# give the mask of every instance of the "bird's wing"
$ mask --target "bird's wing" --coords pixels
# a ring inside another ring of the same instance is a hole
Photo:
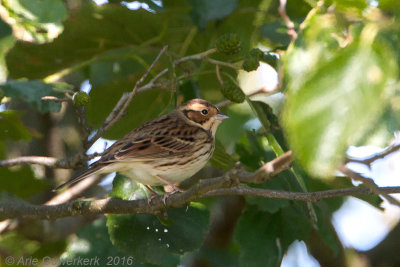
[[[191,151],[195,151],[197,144],[202,143],[209,138],[208,134],[202,129],[198,127],[186,126],[184,128],[176,127],[176,123],[159,128],[142,129],[142,131],[136,131],[132,132],[114,144],[103,156],[98,162],[102,164],[115,162],[116,161],[146,161],[157,160],[161,158],[175,157],[183,153],[187,153]]]
[[[183,154],[189,153],[196,150],[196,146],[205,142],[209,142],[212,135],[199,127],[191,126],[186,124],[178,117],[171,117],[166,115],[150,121],[135,129],[116,142],[104,152],[101,158],[96,162],[89,166],[87,170],[63,184],[57,187],[56,190],[81,180],[90,175],[101,170],[106,166],[115,162],[128,161],[147,161],[158,160],[162,158],[173,158]]]

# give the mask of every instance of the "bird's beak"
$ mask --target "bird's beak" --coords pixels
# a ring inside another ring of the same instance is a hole
[[[220,112],[215,116],[215,119],[220,120],[224,120],[229,118],[230,117]]]

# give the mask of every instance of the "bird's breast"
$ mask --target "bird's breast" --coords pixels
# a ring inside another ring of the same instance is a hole
[[[182,155],[177,155],[172,157],[156,159],[150,162],[132,162],[127,169],[125,164],[125,169],[120,171],[122,174],[140,183],[151,186],[164,184],[156,176],[160,176],[172,183],[177,184],[192,176],[205,166],[212,154],[214,149],[214,144],[205,144],[190,154]]]

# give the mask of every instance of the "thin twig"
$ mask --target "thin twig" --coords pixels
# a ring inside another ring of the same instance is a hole
[[[347,158],[345,161],[345,163],[353,162],[354,163],[359,163],[364,164],[370,167],[373,162],[379,159],[382,159],[391,154],[399,150],[400,150],[400,144],[396,145],[387,147],[383,152],[377,153],[372,156],[365,159]]]
[[[278,90],[279,92],[279,88],[277,85],[275,88],[269,89],[265,87],[263,87],[256,91],[252,93],[247,95],[249,97],[255,96],[261,94],[272,94],[277,92]],[[221,102],[216,104],[215,106],[219,108],[231,105],[232,104],[234,103],[229,100],[225,100]],[[217,76],[218,78],[218,74],[217,72]]]
[[[82,161],[88,160],[96,157],[101,155],[101,153],[94,153],[90,155],[86,155],[78,154],[70,158],[58,159],[53,157],[33,156],[24,156],[11,159],[4,160],[0,160],[0,167],[8,167],[26,164],[36,164],[54,168],[64,168],[69,169],[78,167],[82,165]]]
[[[43,204],[48,205],[55,205],[67,202],[77,197],[81,194],[91,186],[95,184],[102,179],[102,176],[96,175],[92,175],[70,187],[63,192],[54,196],[53,198]],[[21,221],[17,219],[8,219],[0,222],[0,235],[5,231],[9,230],[11,226],[11,228],[16,228]]]
[[[178,65],[186,61],[195,60],[202,60],[206,58],[210,55],[216,52],[218,50],[215,48],[213,48],[206,51],[196,54],[184,57],[175,61],[174,62],[175,65]]]
[[[240,67],[234,64],[227,62],[217,60],[207,57],[206,56],[205,60],[213,64],[218,65],[219,65],[231,68],[236,70],[239,69],[240,69]]]
[[[113,110],[105,120],[94,136],[89,140],[86,146],[88,148],[103,135],[106,130],[107,130],[123,116],[127,108],[143,82],[146,79],[150,72],[163,54],[167,50],[168,46],[164,46],[159,53],[151,65],[137,82],[131,92],[121,98],[116,105]]]
[[[284,21],[286,26],[288,30],[288,35],[289,35],[292,42],[297,38],[297,33],[295,30],[294,23],[291,21],[286,12],[286,0],[280,0],[280,5],[278,9],[280,15]]]
[[[216,67],[216,75],[219,82],[221,86],[224,84],[224,83],[221,76],[220,71],[219,65],[218,64],[214,67]]]
[[[211,54],[215,53],[217,50],[213,48],[206,51],[196,54],[184,57],[174,61],[173,63],[174,67],[184,62],[192,60],[202,60]],[[149,89],[157,87],[157,85],[155,82],[167,73],[168,73],[168,68],[165,68],[155,76],[153,78],[150,82],[143,86],[138,89],[138,92],[149,90]]]
[[[92,175],[88,177],[79,182],[72,186],[71,186],[61,193],[55,196],[44,204],[47,205],[54,205],[64,203],[69,201],[75,198],[81,194],[90,187],[98,182],[104,177],[100,175]]]
[[[153,69],[155,65],[159,60],[163,54],[164,54],[168,47],[169,46],[164,46],[162,50],[160,51],[158,55],[144,74],[136,83],[132,91],[128,95],[128,97],[122,108],[117,115],[105,128],[106,131],[109,128],[124,115],[125,111],[129,105],[133,98],[133,97],[137,92],[141,85],[147,77],[152,69]]]
[[[220,102],[214,105],[219,108],[220,108],[228,106],[232,104],[233,104],[233,102],[229,100],[225,100]]]
[[[25,164],[37,164],[50,167],[54,167],[58,161],[58,159],[53,157],[33,156],[22,156],[24,157],[19,157],[12,159],[4,160],[0,160],[0,167],[7,167]]]
[[[113,110],[104,121],[102,125],[96,133],[87,143],[85,147],[89,148],[94,142],[102,136],[107,129],[108,129],[124,115],[125,110],[131,101],[134,95],[138,92],[142,92],[148,90],[157,86],[156,81],[168,72],[168,68],[163,69],[146,84],[142,86],[141,85],[144,80],[150,72],[153,67],[158,60],[165,51],[167,47],[165,46],[160,52],[156,59],[154,60],[152,64],[146,72],[142,77],[136,84],[133,90],[129,93],[122,96],[116,105]],[[206,51],[196,54],[185,57],[174,61],[172,65],[176,66],[186,61],[195,60],[202,60],[206,58],[210,55],[216,52],[216,48],[213,48]]]
[[[366,195],[374,195],[368,188],[362,187],[345,188],[341,189],[332,190],[328,190],[313,192],[294,192],[253,188],[245,186],[234,186],[236,187],[218,189],[207,192],[203,197],[211,197],[233,195],[252,196],[270,198],[293,200],[297,200],[311,202],[317,202],[323,199],[337,197],[349,196]],[[399,185],[394,187],[379,187],[380,191],[386,194],[400,193],[400,189]]]
[[[265,174],[269,174],[272,177],[281,172],[285,170],[290,168],[293,161],[292,151],[288,151],[281,155],[280,157],[276,158],[265,164],[259,169],[257,170],[255,178],[255,182],[262,183],[265,181]]]
[[[372,179],[364,177],[358,173],[355,172],[351,170],[344,165],[343,165],[339,167],[339,171],[346,175],[354,180],[359,181],[361,182],[371,190],[371,192],[377,195],[380,195],[386,199],[392,204],[397,206],[400,207],[400,202],[395,198],[389,195],[385,192],[381,190],[380,189],[375,183]]]
[[[58,98],[54,96],[44,96],[40,99],[46,101],[62,102],[66,102],[72,100],[69,98]]]
[[[77,115],[78,119],[78,123],[80,127],[83,140],[87,140],[87,139],[90,135],[91,132],[89,127],[87,126],[86,119],[86,112],[85,107],[79,107],[79,106],[75,108]]]

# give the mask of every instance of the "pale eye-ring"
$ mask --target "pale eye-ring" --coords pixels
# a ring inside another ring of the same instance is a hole
[[[201,109],[201,113],[204,115],[207,115],[208,114],[208,110],[207,109],[203,109],[202,111]]]

